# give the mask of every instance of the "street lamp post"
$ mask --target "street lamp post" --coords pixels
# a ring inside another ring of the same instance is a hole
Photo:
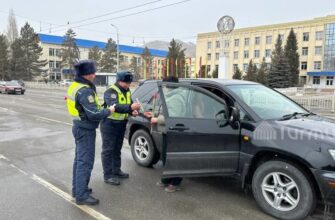
[[[119,70],[119,30],[117,26],[113,24],[110,25],[115,28],[117,32],[117,73]]]

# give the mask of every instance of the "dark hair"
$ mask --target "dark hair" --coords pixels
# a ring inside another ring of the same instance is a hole
[[[166,82],[171,82],[178,83],[179,81],[178,77],[174,76],[168,76],[166,77],[161,81]]]

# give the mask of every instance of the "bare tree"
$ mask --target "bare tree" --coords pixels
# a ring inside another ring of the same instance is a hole
[[[18,30],[15,15],[13,9],[11,9],[9,13],[7,29],[7,38],[10,44],[14,42],[18,37]]]

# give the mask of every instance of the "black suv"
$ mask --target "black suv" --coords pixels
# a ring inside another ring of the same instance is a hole
[[[158,92],[165,120],[165,130],[151,128],[149,120],[143,116],[131,117],[128,124],[126,137],[128,138],[134,160],[140,165],[148,167],[162,159],[165,164],[163,174],[166,177],[234,176],[241,180],[242,186],[250,185],[255,199],[264,212],[281,219],[303,219],[312,213],[319,199],[329,206],[335,203],[335,126],[334,121],[316,115],[308,111],[290,99],[276,91],[259,84],[251,82],[234,80],[204,79],[186,79],[176,83],[166,83],[152,80],[143,82],[133,93],[134,101],[137,97],[142,102],[145,111],[150,111],[152,107],[153,95]],[[183,100],[184,105],[177,111],[172,111],[175,106],[173,99],[174,95],[180,96]]]

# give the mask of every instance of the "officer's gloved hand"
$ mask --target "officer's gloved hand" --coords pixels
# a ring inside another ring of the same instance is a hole
[[[131,110],[135,111],[133,110],[139,110],[141,106],[139,103],[135,102],[131,105]]]

